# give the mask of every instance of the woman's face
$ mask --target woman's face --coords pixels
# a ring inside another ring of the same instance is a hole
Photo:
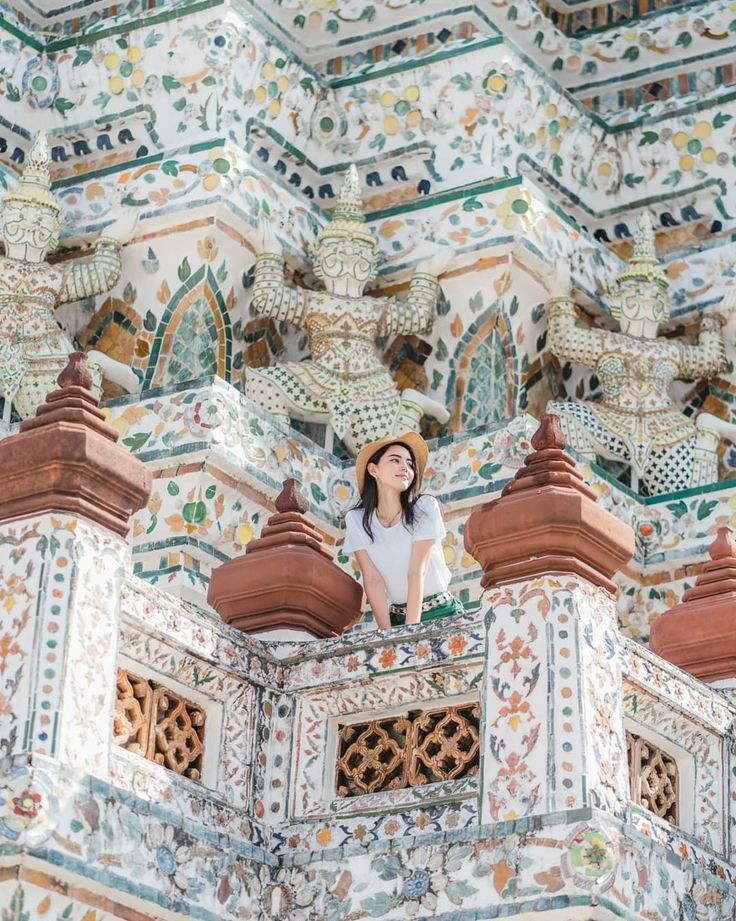
[[[414,481],[415,475],[414,461],[409,450],[401,444],[390,445],[378,461],[367,465],[367,470],[375,479],[379,489],[390,489],[401,493],[408,489]]]

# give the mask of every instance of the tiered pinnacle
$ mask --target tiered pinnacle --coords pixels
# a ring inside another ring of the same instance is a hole
[[[361,194],[359,174],[355,165],[351,164],[342,182],[337,198],[337,203],[330,223],[323,228],[317,238],[317,245],[326,238],[342,237],[364,241],[377,248],[377,239],[366,226]]]
[[[36,136],[27,159],[20,183],[3,199],[6,205],[14,202],[46,208],[58,213],[60,208],[51,191],[51,181],[49,167],[49,149],[46,133],[42,129]]]

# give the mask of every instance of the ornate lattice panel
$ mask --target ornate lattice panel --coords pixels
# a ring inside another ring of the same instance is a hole
[[[362,723],[340,726],[339,734],[336,789],[339,797],[351,797],[385,790],[419,786],[430,783],[459,779],[477,774],[479,765],[479,730],[480,710],[478,702],[452,707],[410,712],[405,716],[394,716]]]
[[[123,669],[118,669],[117,694],[114,717],[113,742],[119,746],[164,766],[179,774],[194,780],[201,780],[205,719],[206,714],[201,707],[153,681],[139,677]]]
[[[626,734],[631,794],[632,800],[658,816],[667,820],[674,824],[678,824],[678,771],[675,759],[657,746],[645,739],[627,730]]]

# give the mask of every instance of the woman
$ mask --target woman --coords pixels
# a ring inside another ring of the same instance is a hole
[[[441,544],[445,531],[438,503],[434,498],[419,492],[428,454],[426,442],[417,432],[409,432],[398,436],[389,436],[366,445],[356,459],[356,477],[361,497],[359,505],[347,514],[344,551],[355,555],[363,577],[364,588],[377,625],[381,629],[404,624],[409,625],[463,611],[462,604],[447,591],[451,574],[444,561]]]

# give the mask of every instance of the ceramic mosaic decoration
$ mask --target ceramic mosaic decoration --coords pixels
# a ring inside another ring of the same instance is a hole
[[[5,405],[0,434],[0,921],[306,921],[540,919],[551,921],[732,921],[736,915],[736,631],[731,627],[736,563],[735,335],[736,183],[735,23],[731,0],[598,0],[588,3],[507,0],[451,6],[441,0],[251,0],[215,2],[0,0],[0,238],[0,382]],[[344,513],[358,501],[351,453],[370,437],[417,427],[430,441],[423,488],[438,498],[447,531],[441,546],[464,614],[380,633],[360,610],[356,562],[342,551]],[[571,446],[547,418],[542,438],[538,418],[553,405]]]

